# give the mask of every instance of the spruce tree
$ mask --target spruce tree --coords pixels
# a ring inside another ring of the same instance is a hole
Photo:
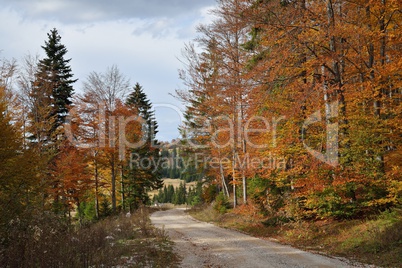
[[[41,182],[45,188],[56,193],[52,195],[53,200],[52,204],[56,212],[59,212],[58,205],[62,203],[64,197],[53,190],[58,188],[60,183],[55,173],[55,156],[60,152],[60,146],[65,139],[63,125],[72,103],[71,99],[74,91],[73,84],[78,80],[74,79],[69,63],[71,59],[65,59],[67,51],[66,47],[60,42],[61,38],[56,29],[52,29],[47,35],[48,37],[43,48],[45,52],[45,57],[39,61],[34,76],[29,93],[31,110],[28,116],[30,120],[30,124],[28,128],[29,138],[34,146],[31,148],[37,148],[43,159],[44,165],[40,172]],[[43,204],[47,203],[45,198],[50,198],[48,194],[43,194]]]
[[[56,130],[60,126],[64,123],[70,107],[72,103],[71,99],[74,92],[73,85],[78,79],[73,79],[72,71],[69,63],[72,59],[64,59],[67,52],[66,47],[60,43],[61,38],[57,30],[54,28],[48,34],[48,39],[42,47],[44,49],[46,56],[39,61],[37,71],[35,75],[35,79],[32,90],[31,95],[34,98],[36,110],[33,111],[34,119],[33,121],[38,124],[40,121],[47,120],[52,122],[47,134],[51,136]],[[42,108],[42,116],[37,112]]]
[[[132,195],[130,199],[132,203],[129,204],[131,209],[137,207],[141,204],[146,204],[149,200],[147,192],[150,190],[159,189],[163,186],[163,182],[161,178],[161,170],[158,165],[160,156],[159,151],[159,144],[156,138],[157,128],[157,124],[151,104],[139,83],[136,83],[131,94],[130,93],[126,101],[126,105],[134,109],[143,120],[144,123],[142,137],[143,142],[141,146],[131,149],[131,153],[138,155],[140,159],[145,159],[140,163],[148,163],[144,166],[136,165],[131,165],[128,177],[129,184],[128,187],[128,192]]]

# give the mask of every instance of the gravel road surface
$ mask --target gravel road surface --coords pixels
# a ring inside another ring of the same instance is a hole
[[[365,267],[362,265],[353,265],[342,260],[302,251],[288,246],[246,235],[236,231],[221,228],[208,223],[201,222],[186,214],[183,209],[174,209],[170,210],[156,212],[151,215],[151,220],[154,225],[159,228],[164,228],[171,239],[175,244],[175,248],[182,259],[181,267],[247,267],[251,268],[264,267],[264,268],[275,267],[285,268],[292,267]]]

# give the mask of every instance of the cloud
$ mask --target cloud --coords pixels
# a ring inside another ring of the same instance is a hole
[[[61,42],[68,48],[67,58],[72,58],[70,62],[74,75],[79,80],[74,86],[77,93],[82,92],[82,83],[91,71],[104,72],[108,66],[117,65],[121,72],[130,79],[132,84],[139,82],[143,87],[152,103],[160,105],[154,109],[159,126],[158,139],[167,140],[178,137],[177,127],[180,123],[179,111],[182,107],[180,102],[168,94],[183,86],[178,77],[177,70],[183,67],[177,59],[181,54],[181,50],[184,44],[196,36],[195,28],[200,23],[208,23],[211,18],[208,11],[215,4],[215,0],[66,0],[0,0],[0,16],[4,23],[0,25],[0,35],[2,39],[0,46],[0,57],[8,59],[15,58],[20,61],[25,54],[44,56],[43,46],[49,31],[53,28],[57,28],[62,38]],[[176,110],[171,107],[181,107]]]
[[[135,29],[133,30],[132,34],[135,35],[151,34],[153,38],[157,39],[164,38],[168,36],[173,34],[176,29],[176,25],[175,20],[166,18],[159,18],[155,19],[149,19],[144,22],[146,23],[138,24],[137,24]]]
[[[72,24],[121,19],[140,18],[140,19],[155,18],[171,18],[181,16],[195,12],[206,6],[210,6],[214,4],[216,0],[121,0],[116,0],[112,1],[108,0],[0,0],[0,5],[18,11],[23,12],[24,16],[31,19],[44,19],[57,20],[63,23],[72,23]]]

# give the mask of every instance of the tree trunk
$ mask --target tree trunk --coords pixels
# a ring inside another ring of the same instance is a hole
[[[95,177],[95,209],[96,217],[98,220],[100,216],[99,213],[99,182],[98,165],[96,160],[94,161]]]
[[[121,194],[121,198],[122,210],[124,213],[125,209],[125,193],[124,176],[124,169],[122,164],[121,166]]]
[[[236,167],[235,169],[236,163],[236,152],[234,148],[233,153],[233,168],[232,172],[233,176],[233,207],[235,208],[237,206],[237,202],[236,187]]]
[[[218,154],[220,161],[220,167],[219,165],[220,171],[220,176],[222,181],[222,185],[223,191],[225,196],[229,197],[229,193],[228,188],[226,183],[226,179],[225,179],[223,167],[221,161],[221,156],[220,149],[217,150],[219,150],[218,153],[220,154]]]
[[[112,210],[113,214],[116,214],[117,209],[116,202],[116,171],[114,157],[112,157],[111,166],[111,190],[112,206]]]

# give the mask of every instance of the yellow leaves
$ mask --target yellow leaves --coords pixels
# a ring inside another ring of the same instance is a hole
[[[205,48],[203,62],[193,60],[202,58],[193,56],[190,61],[201,69],[216,67],[216,76],[208,80],[208,84],[196,80],[191,83],[199,87],[192,87],[195,99],[188,112],[196,117],[200,114],[229,116],[235,123],[233,145],[218,152],[225,155],[241,154],[240,140],[244,137],[248,138],[246,144],[247,154],[254,158],[282,158],[284,169],[264,168],[248,169],[246,174],[251,177],[257,175],[287,189],[283,195],[291,198],[304,198],[312,211],[327,210],[329,214],[341,213],[343,208],[353,215],[365,201],[374,200],[367,205],[380,206],[386,203],[387,182],[384,177],[396,178],[400,176],[402,136],[401,105],[402,71],[402,33],[398,25],[401,19],[396,1],[353,1],[323,1],[297,2],[284,8],[276,1],[262,1],[255,8],[245,9],[240,24],[256,29],[245,42],[252,42],[252,46],[243,46],[244,51],[238,51],[221,39],[221,30],[211,27],[205,38],[215,37],[222,49],[212,51]],[[271,124],[273,118],[284,118],[273,128],[243,136],[239,127],[259,129],[263,127],[264,120]],[[220,131],[216,137],[221,143],[230,140],[228,132]],[[241,119],[246,121],[254,116],[265,119],[248,124],[238,120],[240,112],[244,115]],[[227,58],[228,52],[241,57],[241,61],[231,62],[232,58]],[[226,127],[221,121],[213,125],[217,129]],[[254,148],[251,144],[265,144],[264,148]],[[205,153],[217,156],[216,148]],[[211,138],[205,133],[202,143]],[[237,109],[241,98],[243,110]],[[330,156],[337,159],[333,162],[327,161]],[[233,174],[237,179],[241,171]],[[196,79],[201,74],[193,73]],[[226,169],[224,174],[229,175],[230,171]],[[292,187],[286,185],[292,180]],[[212,63],[212,57],[218,61]]]
[[[364,205],[371,208],[374,207],[383,207],[391,205],[395,205],[392,199],[388,198],[381,198],[373,200],[372,200],[365,202],[363,202]]]
[[[392,202],[394,204],[402,204],[402,181],[401,179],[397,180],[393,179],[389,184],[388,189],[388,193],[389,191],[387,198],[388,202]],[[401,178],[400,176],[399,178]]]

